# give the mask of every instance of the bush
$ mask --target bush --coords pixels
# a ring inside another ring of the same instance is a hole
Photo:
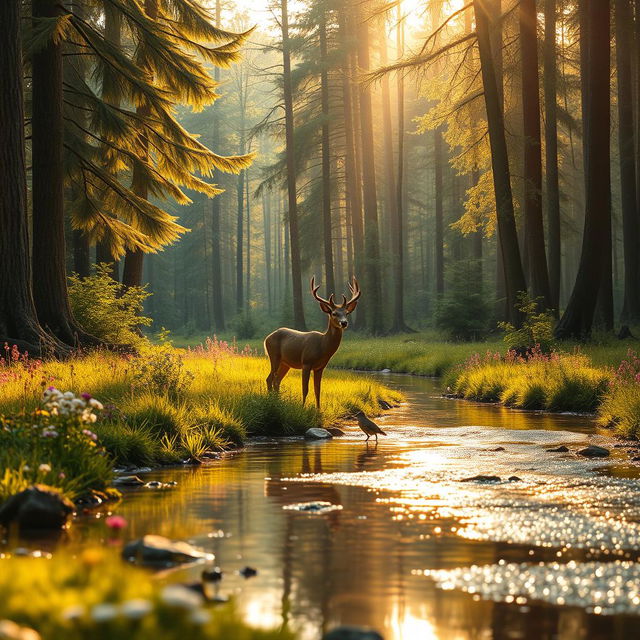
[[[242,340],[254,338],[257,332],[257,327],[253,317],[249,311],[244,313],[240,314],[233,319],[231,323],[231,327],[237,339]]]
[[[489,307],[485,293],[480,283],[478,287],[469,286],[476,276],[478,267],[478,261],[474,260],[458,262],[449,269],[449,276],[445,294],[440,297],[437,304],[435,320],[437,327],[447,332],[451,339],[465,341],[477,340],[488,329]]]
[[[69,299],[75,319],[88,333],[114,345],[128,345],[139,346],[143,341],[139,333],[139,326],[149,326],[153,320],[142,315],[143,303],[150,294],[142,287],[125,287],[110,276],[110,267],[106,264],[97,264],[93,275],[83,278],[74,273],[69,278]]]
[[[185,370],[182,356],[171,344],[168,338],[168,332],[163,331],[160,335],[160,343],[156,345],[147,345],[141,351],[140,355],[132,360],[132,372],[134,380],[133,385],[138,388],[143,389],[151,393],[162,394],[175,399],[184,394],[188,389],[194,377],[192,373]]]
[[[614,428],[618,434],[624,437],[637,439],[640,435],[640,355],[629,349],[626,358],[622,360],[615,372],[598,412],[598,419],[601,424]]]
[[[70,498],[74,499],[91,491],[107,489],[112,479],[112,461],[103,448],[97,445],[97,435],[91,430],[103,405],[86,394],[80,398],[69,392],[63,393],[50,386],[44,393],[41,407],[32,412],[12,417],[0,417],[0,466],[4,471],[0,479],[0,501],[34,483],[40,483],[59,488]]]
[[[540,299],[533,299],[525,292],[521,292],[518,297],[518,309],[523,315],[524,319],[521,327],[517,328],[507,322],[499,322],[499,327],[505,331],[504,340],[510,350],[525,351],[538,348],[545,353],[549,353],[554,347],[554,341],[553,332],[555,321],[551,312],[547,310],[540,310]]]

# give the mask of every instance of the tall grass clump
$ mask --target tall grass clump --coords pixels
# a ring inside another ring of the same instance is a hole
[[[526,357],[519,356],[513,351],[508,351],[504,357],[497,353],[488,352],[483,358],[477,354],[468,359],[462,366],[452,371],[446,379],[448,390],[456,396],[479,401],[499,402],[507,406],[524,409],[540,409],[559,411],[593,412],[600,404],[608,387],[610,373],[606,370],[593,367],[586,356],[579,354],[563,354],[556,352],[545,354],[539,349],[532,349]]]
[[[114,551],[87,547],[77,558],[61,551],[49,559],[15,557],[5,558],[0,576],[0,615],[2,637],[35,640],[84,640],[120,638],[130,640],[220,640],[232,638],[236,640],[293,640],[292,634],[285,630],[255,630],[244,623],[231,604],[208,606],[201,595],[181,585],[151,580],[147,572],[119,561]]]
[[[640,356],[630,349],[625,357],[617,368],[608,388],[598,412],[598,419],[601,424],[614,428],[616,432],[623,437],[637,439],[640,435]]]

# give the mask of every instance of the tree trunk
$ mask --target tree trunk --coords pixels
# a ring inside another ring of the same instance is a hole
[[[575,284],[567,307],[556,329],[556,335],[560,338],[584,338],[591,333],[598,292],[602,286],[604,271],[607,267],[607,251],[602,249],[611,235],[610,186],[610,128],[609,75],[610,71],[609,10],[609,0],[584,0],[581,9],[584,13],[583,25],[587,28],[581,34],[589,48],[581,60],[584,100],[583,130],[585,155],[585,221],[581,257]]]
[[[214,327],[217,332],[226,330],[223,300],[222,271],[221,242],[221,194],[212,199],[212,223],[211,227],[212,249],[212,299]],[[216,152],[220,152],[221,145],[220,126],[220,108],[216,101],[212,108],[212,149]],[[221,0],[216,0],[215,7],[215,16],[216,26],[220,28]],[[214,69],[214,79],[217,86],[220,82],[220,67],[216,65]],[[216,169],[213,174],[213,182],[219,183],[222,173]]]
[[[395,218],[393,228],[393,276],[394,302],[392,330],[398,332],[412,331],[406,324],[404,314],[404,273],[405,251],[404,208],[405,129],[405,108],[404,79],[403,74],[399,72],[396,77],[398,121],[398,163],[395,199]],[[404,21],[402,17],[401,0],[398,5],[398,20],[396,32],[397,44],[397,59],[401,59],[404,55]]]
[[[43,330],[38,321],[32,294],[27,217],[26,172],[24,138],[23,75],[21,37],[21,0],[4,0],[0,5],[0,67],[3,71],[3,89],[0,93],[0,194],[0,346],[6,342],[11,346],[16,345],[21,352],[28,351],[31,356],[41,356],[50,347],[54,347],[54,342]]]
[[[83,231],[75,229],[72,234],[73,248],[73,268],[75,273],[79,276],[83,278],[90,275],[90,244],[84,232]]]
[[[246,292],[243,309],[248,312],[251,298],[251,215],[250,192],[250,186],[249,169],[245,169],[245,186],[246,218],[246,236],[247,240],[246,245]]]
[[[524,221],[529,270],[529,284],[534,298],[542,298],[542,304],[547,308],[553,308],[550,292],[546,257],[542,208],[542,166],[537,42],[537,17],[535,0],[521,0],[519,10],[522,65],[522,96],[523,118],[524,156]]]
[[[616,41],[619,135],[618,140],[620,161],[621,205],[623,228],[624,262],[624,299],[622,317],[625,323],[634,323],[640,320],[640,231],[639,224],[640,218],[636,190],[636,175],[631,68],[633,19],[629,0],[615,0]]]
[[[526,290],[526,286],[519,248],[513,205],[509,165],[504,126],[504,116],[496,78],[490,40],[490,22],[484,3],[480,0],[473,0],[479,51],[490,142],[497,221],[501,254],[504,268],[509,317],[513,325],[520,326],[521,317],[516,308],[518,293]]]
[[[32,95],[32,167],[33,235],[32,262],[33,294],[39,322],[62,342],[69,345],[84,344],[96,344],[96,340],[82,331],[74,321],[69,304],[67,287],[64,221],[63,105],[62,44],[50,41],[46,46],[34,53],[32,67],[33,84]],[[32,0],[32,14],[34,18],[54,18],[60,15],[60,4],[55,0]]]
[[[294,136],[293,87],[292,89],[290,48],[287,0],[281,0],[281,18],[283,61],[283,87],[284,101],[287,180],[288,206],[289,236],[291,268],[294,324],[296,328],[302,330],[306,330],[302,298],[302,282],[298,216],[297,207],[296,168]]]
[[[370,302],[366,303],[368,327],[373,334],[380,334],[383,328],[381,284],[377,200],[373,132],[373,120],[370,87],[365,83],[359,83],[359,95],[361,126],[362,164],[365,227],[364,233],[365,267],[365,294]],[[363,19],[358,9],[357,19],[358,25],[358,64],[363,73],[367,73],[370,67],[369,48],[369,23]]]
[[[267,294],[267,311],[269,315],[273,312],[272,278],[271,251],[271,206],[270,193],[265,190],[262,196],[263,224],[265,263],[265,278]]]
[[[548,261],[549,286],[551,307],[557,315],[559,313],[561,272],[561,236],[560,203],[558,162],[557,119],[556,20],[556,0],[545,0],[544,8],[545,22],[545,31],[543,48],[545,111],[545,149]]]
[[[441,130],[438,128],[433,131],[434,184],[435,218],[435,232],[434,236],[435,244],[435,270],[436,292],[439,296],[444,293],[444,235],[443,212],[443,169],[442,165],[443,161],[443,143]]]
[[[323,237],[326,287],[328,292],[335,292],[335,281],[332,239],[331,185],[329,113],[329,91],[328,68],[329,62],[327,56],[326,25],[326,14],[322,8],[319,29],[319,38],[321,75],[322,141],[322,201],[323,223]]]
[[[236,313],[242,313],[244,302],[244,294],[243,285],[244,279],[243,260],[244,238],[243,230],[244,210],[244,184],[245,172],[243,169],[238,176],[237,181],[237,193],[236,240]],[[242,141],[240,154],[244,153],[244,144]],[[244,133],[241,133],[242,137],[244,137]]]
[[[142,286],[144,254],[142,250],[134,250],[126,252],[123,271],[122,281],[125,286]],[[144,199],[148,199],[148,185],[142,171],[138,170],[136,165],[133,170],[132,183],[132,190],[138,196]],[[150,20],[156,20],[158,15],[158,0],[145,0],[144,7],[145,12]],[[150,107],[146,102],[137,107],[136,112],[141,118],[147,118],[150,114]],[[143,133],[140,137],[143,155],[148,153],[148,141]]]

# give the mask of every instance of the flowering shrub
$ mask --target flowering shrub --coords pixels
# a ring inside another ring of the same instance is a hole
[[[131,363],[131,370],[133,377],[133,384],[134,388],[142,389],[149,392],[163,394],[175,398],[187,391],[195,375],[185,369],[183,359],[179,352],[171,345],[166,332],[161,332],[160,337],[160,344],[146,347],[141,351],[140,356],[133,359]]]
[[[616,369],[612,384],[636,384],[640,385],[640,356],[630,348],[627,352],[627,359],[623,359],[620,364]]]
[[[76,396],[70,391],[64,393],[53,387],[48,387],[42,397],[41,406],[32,412],[10,417],[0,417],[0,468],[4,469],[4,479],[0,479],[0,500],[36,482],[58,487],[71,497],[76,497],[92,490],[102,490],[107,488],[112,476],[111,461],[97,443],[98,438],[90,427],[95,422],[103,408],[101,403],[87,394]]]
[[[553,332],[555,321],[552,313],[548,310],[540,310],[541,304],[541,299],[533,299],[527,293],[521,292],[518,297],[517,309],[523,314],[523,321],[521,327],[517,328],[507,322],[500,322],[499,327],[505,331],[504,340],[510,350],[529,351],[534,348],[548,353],[553,347],[554,343]]]
[[[620,435],[630,438],[638,438],[640,434],[640,356],[629,348],[626,357],[616,369],[610,383],[603,402],[598,411],[598,419],[601,424],[615,428]]]

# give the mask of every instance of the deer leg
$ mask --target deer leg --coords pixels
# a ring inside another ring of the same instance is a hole
[[[280,385],[282,380],[288,372],[290,368],[289,366],[281,362],[274,376],[273,383],[273,387],[277,393],[280,391]]]
[[[302,402],[304,406],[308,392],[309,384],[309,380],[311,372],[311,367],[305,366],[302,370]]]
[[[323,369],[319,369],[314,371],[314,390],[316,402],[317,409],[320,410],[320,398],[321,384]]]
[[[267,352],[269,356],[271,369],[266,381],[268,391],[274,390],[277,377],[277,373],[280,365],[280,361],[278,357],[271,354],[272,353]]]

